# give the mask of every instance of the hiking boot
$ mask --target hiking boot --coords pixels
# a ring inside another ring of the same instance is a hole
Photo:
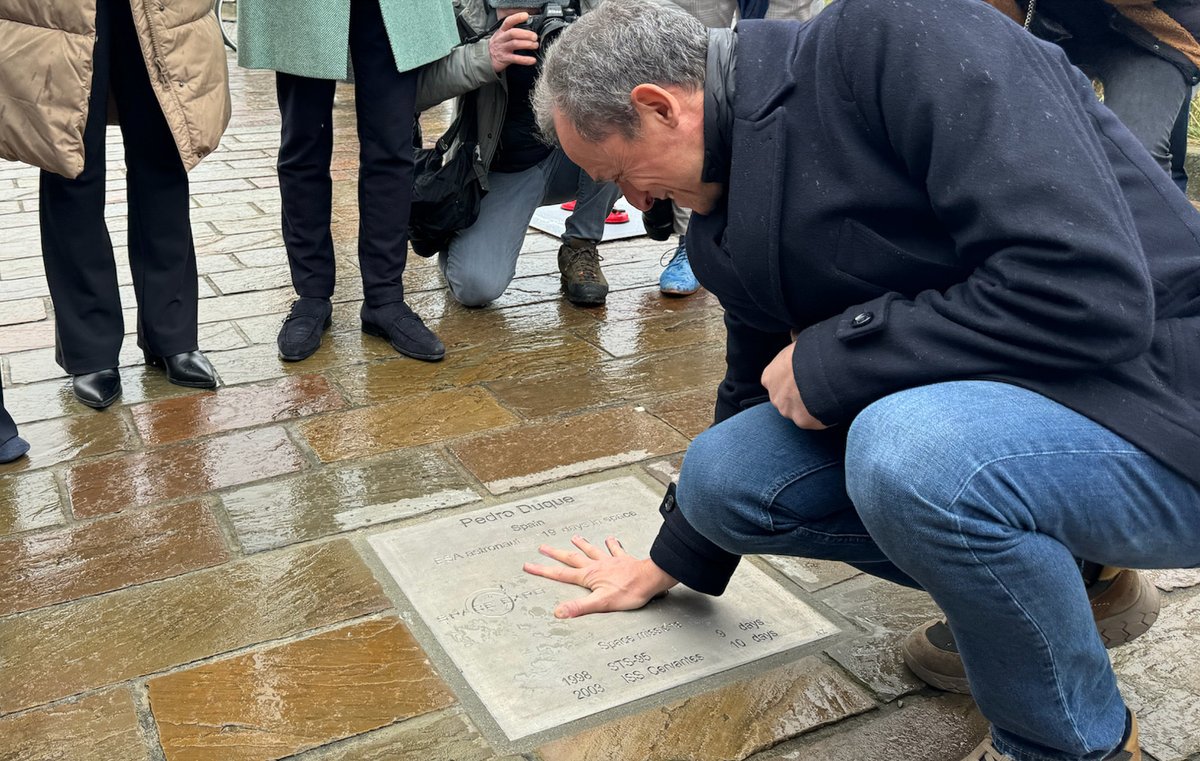
[[[1106,647],[1111,648],[1126,644],[1146,632],[1157,619],[1161,602],[1158,590],[1149,579],[1133,570],[1101,566],[1094,580],[1087,584],[1087,591],[1097,628]],[[970,689],[963,664],[950,630],[945,621],[935,620],[918,627],[907,636],[901,646],[905,663],[922,681],[940,690],[970,695]]]
[[[686,296],[695,293],[700,287],[698,282],[693,273],[688,256],[685,241],[681,238],[678,246],[673,256],[660,276],[660,292],[666,295],[677,296]]]
[[[562,286],[570,302],[579,305],[604,305],[609,288],[608,284],[600,268],[600,260],[595,241],[576,239],[570,239],[560,247],[558,254],[558,263],[561,274]]]
[[[1138,740],[1138,728],[1136,715],[1131,712],[1127,712],[1128,719],[1126,736],[1120,747],[1104,758],[1104,761],[1142,761],[1142,755]],[[962,761],[1013,761],[1010,756],[1000,753],[993,744],[990,735],[970,754]]]
[[[331,326],[332,307],[329,299],[309,297],[300,297],[292,304],[289,314],[283,323],[277,338],[278,351],[281,359],[291,362],[301,361],[316,352],[320,345],[323,333]]]
[[[403,300],[372,308],[364,304],[360,312],[363,333],[386,339],[397,352],[413,358],[425,361],[439,361],[445,356],[445,347],[442,341],[425,325],[420,317]]]

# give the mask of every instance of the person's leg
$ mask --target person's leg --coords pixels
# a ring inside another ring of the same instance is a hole
[[[282,230],[294,287],[299,297],[329,300],[333,294],[335,279],[334,249],[331,234],[332,183],[330,173],[333,139],[332,108],[336,83],[332,80],[313,79],[280,72],[276,76],[277,97],[282,121],[277,167],[282,205]]]
[[[846,452],[846,488],[869,533],[892,561],[927,590],[945,612],[978,705],[992,724],[996,748],[1017,760],[1093,761],[1104,758],[1122,739],[1127,715],[1079,573],[1077,558],[1120,567],[1191,567],[1200,564],[1200,489],[1095,422],[1035,393],[1002,383],[967,381],[931,385],[894,394],[866,408],[850,427]]]
[[[558,149],[553,157],[552,171],[548,177],[543,204],[552,204],[575,198],[576,206],[566,221],[562,239],[564,244],[574,240],[584,240],[598,243],[603,239],[606,218],[621,194],[618,186],[614,183],[598,183],[593,180]]]
[[[88,116],[84,131],[85,164],[82,173],[73,180],[43,170],[40,175],[39,196],[39,217],[43,257],[49,289],[55,312],[56,359],[66,372],[76,376],[117,367],[124,329],[113,250],[104,215],[105,175],[105,136],[110,73],[112,6],[116,0],[99,0],[96,15],[97,30]]]
[[[173,136],[150,83],[128,1],[113,2],[113,25],[112,88],[120,117],[126,159],[129,208],[128,248],[135,294],[138,304],[138,345],[153,357],[168,357],[197,350],[198,281],[196,259],[190,223],[188,179]]]
[[[1108,44],[1087,46],[1090,67],[1104,85],[1104,102],[1150,153],[1166,172],[1171,172],[1171,133],[1191,87],[1177,66],[1113,34]]]
[[[515,275],[517,259],[530,221],[543,197],[546,182],[547,160],[536,166],[517,173],[490,172],[488,179],[490,190],[482,199],[476,222],[453,237],[447,252],[440,255],[440,264],[454,299],[467,306],[483,306],[497,298],[504,292]]]
[[[846,562],[868,573],[912,587],[916,584],[890,562],[864,528],[846,492],[843,466],[844,431],[807,431],[797,427],[766,402],[742,412],[706,430],[693,440],[685,455],[677,491],[678,508],[698,533],[727,551],[737,554],[777,554]]]
[[[377,0],[354,0],[351,4],[350,46],[355,76],[355,99],[360,145],[360,161],[358,195],[359,217],[359,257],[366,303],[373,308],[404,300],[403,275],[407,253],[407,233],[411,203],[414,167],[414,148],[412,142],[417,76],[417,71],[398,72]]]

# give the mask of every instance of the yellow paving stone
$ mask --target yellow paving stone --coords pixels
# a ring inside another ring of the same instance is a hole
[[[43,470],[24,474],[17,474],[0,477],[0,536],[43,528],[63,523],[64,519],[60,506],[60,497],[57,484],[51,472]]]
[[[688,441],[652,415],[627,408],[621,408],[525,425],[451,445],[451,450],[490,491],[497,494],[588,472],[610,468],[685,449]]]
[[[235,490],[222,496],[225,511],[232,522],[243,551],[254,552],[409,517],[433,510],[465,504],[480,499],[465,477],[441,456],[427,450],[416,449],[398,452],[367,462],[354,462]]]
[[[272,553],[183,576],[0,620],[0,643],[4,643],[4,658],[0,660],[0,713],[16,711],[222,653],[380,611],[390,605],[373,576],[346,540]]]
[[[218,564],[228,559],[220,528],[203,504],[193,503],[129,514],[72,527],[63,530],[0,540],[0,616],[93,595]]]
[[[133,448],[137,440],[116,412],[110,410],[99,413],[91,413],[78,417],[64,418],[22,425],[19,432],[31,445],[27,457],[6,465],[0,465],[0,475],[56,465],[63,462],[104,455]]]
[[[539,417],[584,409],[623,400],[642,403],[685,392],[708,392],[713,394],[725,371],[724,346],[719,344],[701,344],[690,348],[605,362],[588,367],[566,368],[558,372],[488,383],[488,388],[507,406],[528,417]]]
[[[505,410],[484,390],[476,388],[435,393],[402,401],[328,415],[300,424],[300,430],[320,459],[325,462],[369,456],[397,449],[439,441],[513,423],[516,418]]]
[[[589,366],[605,357],[601,351],[583,340],[563,333],[549,332],[529,336],[507,337],[503,334],[492,336],[494,340],[486,340],[493,331],[486,331],[476,345],[457,350],[446,361],[434,363],[398,362],[375,363],[341,368],[330,373],[354,404],[369,404],[427,393],[431,390],[460,387],[482,382],[518,377],[559,367]]]
[[[842,671],[815,657],[809,657],[759,676],[656,709],[624,718],[538,748],[543,761],[677,761],[739,761],[788,738],[874,708],[875,702]]]
[[[243,484],[301,470],[308,464],[304,456],[280,427],[271,427],[242,432],[235,432],[198,441],[131,454],[123,457],[88,462],[69,467],[64,475],[71,501],[72,511],[76,517],[92,516],[184,497],[198,496],[212,490]]]
[[[694,438],[712,425],[715,413],[716,386],[710,390],[691,393],[665,400],[649,402],[646,406],[651,413],[660,418],[689,438]]]
[[[112,690],[0,720],[0,761],[147,761],[150,757],[140,733],[132,696],[126,688]]]
[[[416,718],[323,748],[298,755],[294,761],[523,761],[521,756],[497,756],[458,708],[445,711]]]
[[[221,389],[216,392],[148,403],[130,408],[134,423],[143,440],[150,446],[175,442],[220,432],[317,414],[343,408],[345,403],[338,391],[332,387],[327,379],[319,375],[302,375],[267,384]]]
[[[455,700],[405,626],[394,618],[365,622],[287,644],[204,665],[150,680],[148,686],[152,710],[167,761],[270,761],[451,705]]]
[[[97,413],[79,402],[74,396],[69,382],[59,379],[3,389],[5,407],[17,423],[21,424],[67,416],[84,417],[96,417]],[[113,412],[121,407],[148,401],[205,393],[202,389],[186,388],[169,383],[163,372],[148,367],[122,369],[122,395],[108,410]]]
[[[725,341],[725,330],[722,311],[710,308],[671,313],[645,319],[594,321],[589,325],[574,330],[578,335],[615,356],[624,357],[653,352],[669,350],[701,343],[716,343]]]

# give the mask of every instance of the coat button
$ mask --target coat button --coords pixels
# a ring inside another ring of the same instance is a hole
[[[853,328],[857,328],[862,327],[872,322],[874,318],[873,312],[866,311],[857,315],[852,319],[851,324]]]

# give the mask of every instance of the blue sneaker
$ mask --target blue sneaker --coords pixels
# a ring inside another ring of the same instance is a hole
[[[695,293],[700,286],[692,271],[684,241],[682,238],[672,258],[665,268],[660,277],[660,292],[667,295],[680,296],[686,296]]]

